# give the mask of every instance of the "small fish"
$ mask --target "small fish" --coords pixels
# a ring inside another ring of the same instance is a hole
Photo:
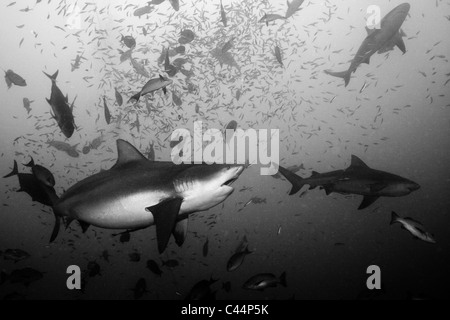
[[[121,35],[121,43],[122,41],[125,45],[126,46],[131,49],[135,47],[136,45],[136,40],[131,36],[125,36]]]
[[[178,106],[178,107],[182,105],[182,101],[178,95],[174,92],[172,92],[172,99],[176,106]]]
[[[27,84],[25,80],[22,77],[11,70],[10,69],[6,71],[5,72],[5,80],[7,84],[9,90],[10,87],[11,89],[12,84],[16,85],[17,86],[27,86]]]
[[[437,243],[433,235],[426,231],[424,229],[423,225],[419,222],[413,219],[408,217],[402,218],[393,211],[392,210],[391,216],[391,220],[390,225],[396,223],[400,223],[403,229],[407,230],[412,234],[414,239],[419,239],[426,242],[431,243]]]
[[[262,291],[267,288],[271,287],[275,287],[279,284],[280,284],[285,287],[287,286],[286,279],[286,272],[283,272],[279,278],[277,278],[274,274],[268,273],[258,274],[254,276],[253,276],[244,283],[243,287],[244,289],[253,290],[257,290]]]
[[[281,54],[281,50],[278,45],[276,46],[275,47],[275,54],[277,61],[282,65],[280,66],[284,66],[283,63]]]
[[[122,106],[123,102],[123,100],[122,96],[118,90],[117,89],[116,87],[115,89],[115,95],[116,101],[118,105],[118,106]]]
[[[159,276],[161,276],[162,272],[157,263],[153,260],[148,260],[147,263],[147,267],[150,271]]]
[[[28,98],[23,98],[23,105],[29,115],[30,111],[31,113],[31,103],[32,103],[35,101],[33,100],[30,101]]]
[[[194,285],[185,299],[186,300],[215,300],[215,294],[216,293],[211,290],[210,286],[218,280],[216,280],[211,278],[210,280],[202,280],[198,282]]]
[[[111,119],[111,115],[107,105],[106,98],[107,97],[103,96],[104,108],[104,113],[105,119],[107,124],[110,124]]]
[[[286,17],[276,14],[264,14],[264,16],[258,21],[261,23],[266,23],[267,27],[269,24],[269,22],[274,21],[280,19],[285,20],[286,18]]]
[[[147,94],[155,91],[159,89],[163,89],[164,94],[165,93],[167,92],[166,87],[171,84],[172,84],[173,81],[160,75],[159,78],[155,78],[150,80],[145,84],[141,90],[141,91],[134,95],[129,99],[129,101],[134,100],[139,101],[140,97]]]
[[[364,82],[364,83],[359,92],[360,93],[362,93],[365,89],[367,86],[367,82]]]
[[[171,4],[175,11],[179,11],[179,0],[169,0],[170,4]]]
[[[252,252],[248,250],[248,246],[246,246],[244,250],[236,253],[231,256],[227,263],[227,271],[231,272],[232,271],[236,270],[239,266],[241,266],[244,260],[245,256],[252,253]]]
[[[183,45],[191,42],[194,40],[195,36],[194,32],[188,29],[184,29],[186,30],[182,30],[180,34],[180,38],[178,40],[179,43]]]
[[[225,28],[226,26],[227,28],[227,19],[226,14],[224,8],[222,4],[222,0],[220,2],[220,8],[221,20]]]
[[[229,281],[222,283],[222,289],[227,292],[227,293],[231,291],[231,282]]]

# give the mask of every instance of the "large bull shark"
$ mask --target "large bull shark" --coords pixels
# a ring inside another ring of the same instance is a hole
[[[368,35],[360,46],[347,71],[335,72],[329,70],[325,70],[325,73],[337,77],[343,78],[345,82],[345,86],[349,85],[351,74],[355,72],[359,65],[363,63],[370,64],[370,57],[377,52],[387,52],[394,44],[399,47],[402,52],[406,53],[406,48],[402,38],[403,34],[400,30],[400,28],[407,16],[410,9],[410,3],[403,3],[392,10],[380,21],[380,29],[368,30]]]
[[[56,219],[55,227],[50,241],[54,240],[58,233],[61,218],[64,218],[66,226],[73,220],[78,220],[82,226],[84,231],[89,225],[110,229],[121,229],[138,230],[155,224],[159,253],[163,252],[167,245],[172,233],[176,242],[180,247],[183,243],[187,232],[188,215],[195,212],[208,210],[224,201],[235,190],[230,185],[238,178],[244,169],[243,165],[213,164],[184,164],[176,165],[171,162],[159,162],[149,161],[136,148],[126,141],[119,139],[117,143],[118,157],[116,164],[108,170],[97,173],[77,183],[66,191],[53,205],[53,209]]]
[[[366,208],[373,203],[380,197],[398,197],[407,195],[421,187],[418,184],[402,177],[383,171],[372,169],[356,156],[352,154],[351,164],[347,169],[333,171],[321,174],[313,171],[312,175],[308,178],[302,178],[279,165],[279,171],[292,185],[290,196],[296,193],[305,185],[309,185],[311,190],[319,186],[324,189],[327,195],[333,192],[344,194],[352,194],[363,195],[364,197],[358,209],[361,210]]]
[[[57,121],[58,125],[63,133],[67,138],[71,137],[73,133],[75,128],[75,124],[73,114],[73,107],[74,101],[69,107],[68,97],[64,95],[56,84],[56,80],[58,75],[58,70],[52,76],[44,72],[45,75],[51,79],[52,83],[51,94],[50,99],[46,99],[50,105],[53,112],[52,117]]]

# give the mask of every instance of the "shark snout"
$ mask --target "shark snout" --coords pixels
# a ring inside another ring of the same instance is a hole
[[[420,185],[416,183],[412,182],[408,187],[408,189],[412,192],[417,190],[420,189]]]

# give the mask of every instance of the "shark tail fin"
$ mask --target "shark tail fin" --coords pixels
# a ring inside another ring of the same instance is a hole
[[[399,216],[400,215],[396,214],[396,212],[392,211],[391,214],[391,218],[390,225],[394,224],[394,223],[398,222]]]
[[[280,284],[285,287],[287,287],[286,276],[286,272],[283,272],[280,276],[279,281],[280,279]]]
[[[132,100],[136,100],[136,102],[138,102],[140,98],[141,94],[141,92],[140,92],[136,94],[131,97],[128,102],[130,102]]]
[[[336,77],[343,78],[345,82],[345,87],[349,84],[351,75],[351,71],[347,70],[348,71],[334,72],[330,70],[325,70],[324,72],[329,75]]]
[[[53,75],[50,75],[45,72],[43,72],[45,75],[53,81],[56,81],[59,71],[58,69]]]
[[[29,167],[33,167],[34,165],[34,160],[30,155],[31,160],[26,164],[24,164],[24,166]]]
[[[12,172],[4,176],[3,178],[7,178],[18,174],[18,169],[17,162],[18,161],[14,160],[14,166]]]
[[[290,195],[292,195],[296,193],[302,188],[305,183],[304,184],[304,179],[287,169],[281,166],[279,166],[279,170],[282,175],[292,184],[292,188],[289,194]]]

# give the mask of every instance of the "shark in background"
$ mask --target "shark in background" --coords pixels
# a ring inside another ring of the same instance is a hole
[[[371,56],[377,52],[385,52],[391,50],[395,44],[404,53],[406,52],[406,48],[402,38],[404,34],[400,29],[410,10],[410,3],[403,3],[392,10],[381,20],[380,29],[367,29],[368,35],[359,48],[347,71],[335,72],[325,69],[325,73],[333,76],[343,78],[345,82],[345,86],[349,85],[351,74],[355,72],[359,66],[363,63],[369,64]]]
[[[373,203],[380,197],[398,197],[407,195],[420,188],[419,184],[394,174],[378,170],[372,169],[356,156],[352,155],[351,160],[351,164],[346,170],[337,170],[325,173],[318,173],[313,171],[312,175],[308,178],[302,178],[283,167],[279,165],[279,171],[292,185],[290,196],[296,193],[305,185],[309,185],[311,190],[319,186],[324,189],[327,195],[333,192],[344,194],[352,194],[363,195],[364,197],[358,209],[359,210],[365,209]]]

